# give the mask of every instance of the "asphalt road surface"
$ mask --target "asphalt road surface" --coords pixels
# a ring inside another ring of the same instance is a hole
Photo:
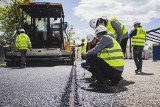
[[[107,90],[92,86],[91,85],[94,81],[94,79],[91,79],[91,73],[81,67],[81,61],[76,61],[74,67],[70,66],[65,66],[43,67],[28,67],[24,69],[14,68],[10,68],[0,67],[0,107],[160,107],[160,61],[154,62],[151,60],[144,60],[142,73],[138,74],[135,74],[135,65],[133,60],[125,60],[125,66],[123,74],[123,78],[117,86],[111,87]]]
[[[29,67],[24,69],[14,68],[0,68],[0,107],[57,107],[62,105],[62,97],[64,93],[67,83],[68,80],[70,76],[72,66],[57,66],[53,67]]]

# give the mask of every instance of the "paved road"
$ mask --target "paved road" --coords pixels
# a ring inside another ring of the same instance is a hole
[[[86,70],[80,67],[81,61],[76,61],[76,65],[77,65],[75,69],[76,71],[74,76],[76,77],[75,89],[75,97],[76,107],[160,107],[160,61],[154,62],[151,60],[144,60],[143,69],[143,73],[136,75],[134,71],[135,69],[135,65],[133,60],[125,60],[125,68],[123,74],[123,80],[121,80],[118,86],[113,87],[109,90],[102,90],[96,87],[89,87],[94,81],[90,78],[91,74]],[[67,98],[72,94],[68,93],[71,92],[70,87],[74,84],[70,85],[72,80],[71,66],[56,66],[54,67],[29,67],[24,69],[12,68],[0,68],[0,107],[65,107],[68,102]]]
[[[24,69],[12,68],[0,68],[0,107],[57,107],[61,105],[61,102],[63,94],[67,84],[68,79],[70,75],[71,70],[72,66],[56,66],[54,67],[29,67]]]

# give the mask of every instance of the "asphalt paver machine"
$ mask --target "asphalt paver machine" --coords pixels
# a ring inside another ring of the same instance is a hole
[[[70,47],[70,41],[66,33],[67,24],[64,20],[64,13],[63,8],[61,3],[57,3],[39,2],[35,2],[31,3],[23,3],[19,4],[19,9],[20,7],[22,11],[22,15],[21,28],[25,29],[26,32],[30,38],[32,45],[32,51],[27,51],[26,59],[27,65],[31,64],[32,65],[37,65],[42,64],[42,63],[46,65],[65,64],[70,65],[74,64],[74,58],[75,54],[74,50],[75,49]],[[20,61],[20,53],[16,50],[15,45],[15,38],[10,48],[10,50],[5,52],[5,60],[7,64],[7,66],[14,66],[19,65]],[[28,24],[27,22],[29,18],[30,23]],[[26,15],[28,16],[26,18],[25,14]]]

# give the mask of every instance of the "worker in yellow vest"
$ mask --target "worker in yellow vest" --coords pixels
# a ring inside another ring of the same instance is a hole
[[[81,48],[81,56],[86,53],[86,49],[87,43],[85,42],[85,38],[83,38],[85,37],[81,38],[82,43],[79,45]]]
[[[89,23],[90,27],[94,29],[95,29],[100,25],[102,25],[106,27],[109,33],[110,32],[114,34],[116,39],[119,44],[121,43],[123,36],[123,32],[120,26],[116,21],[108,19],[99,18],[97,19],[91,19]]]
[[[96,46],[97,41],[98,43],[96,36],[93,34],[89,34],[86,36],[87,40],[86,52],[87,52]],[[83,60],[85,61],[82,61],[81,66],[82,68],[86,69],[92,73],[91,79],[92,78],[94,78],[94,75],[91,68],[90,67],[89,62],[88,64],[87,60]],[[96,56],[96,55],[95,54],[95,56]]]
[[[142,54],[145,42],[146,42],[146,30],[142,28],[141,23],[139,21],[135,21],[137,22],[134,22],[133,27],[134,25],[134,29],[130,34],[131,39],[132,37],[132,41],[133,51],[134,61],[137,68],[135,71],[135,73],[142,72],[142,65],[143,63]]]
[[[99,86],[103,86],[108,89],[109,85],[117,85],[122,78],[121,75],[123,71],[124,67],[124,58],[122,50],[119,44],[115,39],[111,37],[107,31],[106,27],[102,25],[100,25],[95,29],[95,33],[99,41],[96,45],[95,47],[90,50],[85,54],[81,57],[84,59],[87,59],[88,62],[91,67],[91,68],[95,75],[94,75],[97,80],[96,84]],[[97,53],[97,56],[93,56],[96,55]]]
[[[26,66],[26,60],[25,62],[26,58],[26,54],[28,49],[30,49],[31,52],[32,46],[30,40],[30,39],[26,33],[25,35],[25,30],[24,29],[20,29],[19,32],[20,33],[16,38],[16,42],[15,43],[17,50],[21,51],[20,52],[21,58],[21,63],[20,67],[23,68],[27,67]]]
[[[105,19],[101,18],[97,18],[99,19],[91,19],[89,23],[91,28],[95,29],[96,28],[100,25],[104,25],[107,29],[109,33],[110,32],[114,34],[115,36],[115,38],[120,45],[125,56],[126,51],[126,47],[128,39],[128,34],[126,26],[125,29],[121,28],[125,26],[121,26],[123,25],[121,24],[117,21],[116,21],[117,19],[117,17],[116,20]],[[114,19],[115,19],[115,18],[112,18]]]
[[[121,48],[122,46],[122,50],[123,52],[125,57],[127,43],[128,42],[128,38],[129,34],[128,36],[128,31],[127,27],[118,20],[116,16],[113,16],[112,19],[113,20],[117,22],[120,26],[122,30],[123,36],[122,40],[120,44]]]

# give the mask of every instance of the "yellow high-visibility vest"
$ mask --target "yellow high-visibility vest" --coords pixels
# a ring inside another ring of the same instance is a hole
[[[30,39],[25,33],[20,33],[16,38],[16,40],[15,44],[17,49],[20,50],[29,50],[27,49],[32,47],[31,44]]]
[[[81,52],[82,54],[86,54],[86,49],[87,43],[85,41],[84,44],[81,48]]]
[[[123,32],[123,34],[126,34],[128,31],[127,27],[118,21],[118,23],[119,23],[121,28]]]
[[[137,30],[137,34],[136,35],[132,37],[132,45],[135,46],[144,46],[144,44],[146,40],[146,31],[141,27],[136,28]]]
[[[111,20],[108,20],[106,27],[109,33],[110,32],[112,32],[117,38],[117,33],[116,32],[113,28],[111,24]]]
[[[101,58],[111,66],[114,68],[115,67],[123,67],[124,65],[124,56],[121,48],[118,42],[113,38],[109,36],[109,39],[110,37],[113,43],[113,47],[111,48],[104,48],[99,54],[98,52],[98,57],[100,57]]]

